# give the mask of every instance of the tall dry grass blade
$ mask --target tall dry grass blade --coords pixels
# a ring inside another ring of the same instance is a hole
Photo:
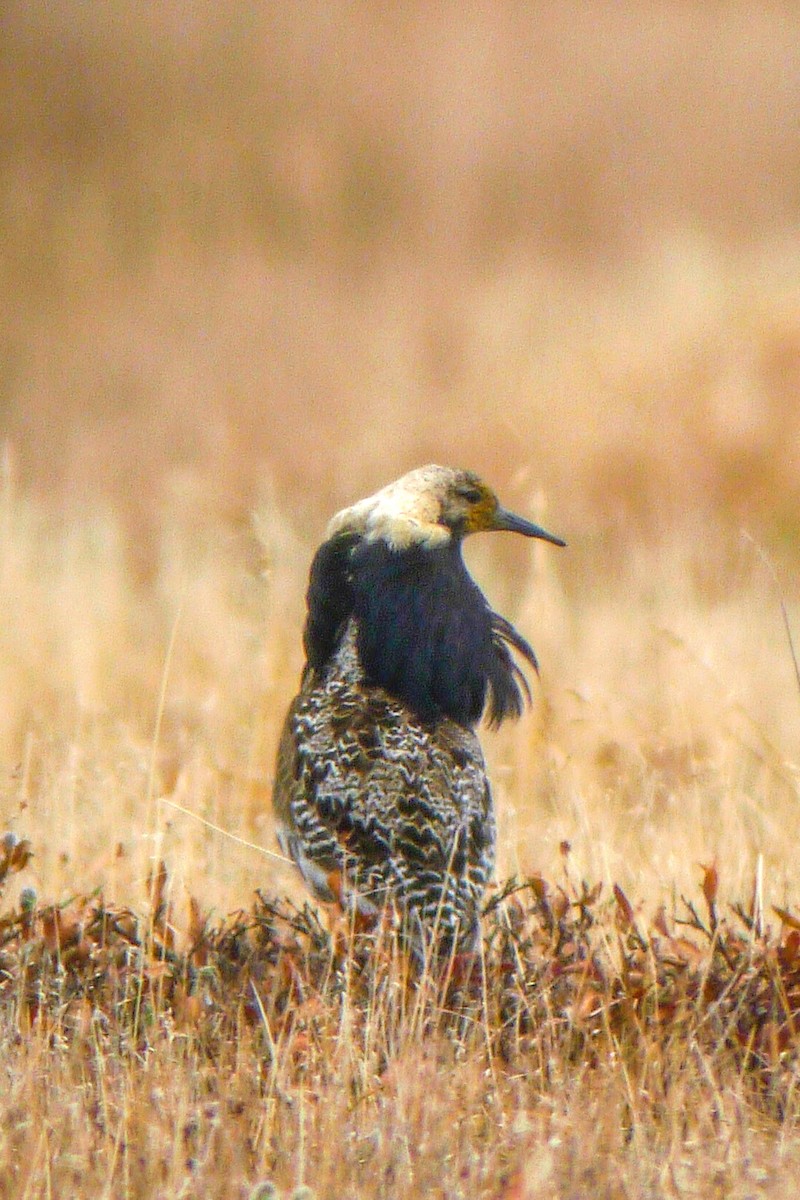
[[[277,852],[243,838],[226,830],[222,827],[181,805],[167,797],[161,796],[156,803],[166,805],[187,816],[228,840],[254,851],[260,855],[288,865],[294,867],[292,860]]]
[[[752,915],[753,925],[753,932],[756,938],[760,938],[763,934],[764,922],[764,889],[763,870],[764,858],[763,853],[759,852],[756,862],[756,866],[753,895],[753,911]]]
[[[747,531],[743,530],[742,535],[752,546],[769,573],[778,591],[778,596],[781,613],[789,647],[799,696],[800,696],[800,666],[795,646],[787,607],[779,581],[777,571],[770,557],[758,541]]]
[[[162,668],[154,727],[151,743],[146,795],[146,828],[149,835],[154,837],[156,832],[155,807],[155,784],[157,769],[157,758],[165,709],[167,689],[178,632],[186,599],[186,588],[184,587],[172,625]]]

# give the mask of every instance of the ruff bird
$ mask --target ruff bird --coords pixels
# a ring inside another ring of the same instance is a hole
[[[466,535],[482,531],[509,531],[564,546],[563,540],[501,506],[494,492],[473,472],[430,465],[414,471],[334,516],[311,565],[304,639],[306,660],[299,691],[289,709],[280,739],[273,796],[280,847],[293,859],[317,899],[339,902],[371,919],[388,906],[398,914],[414,949],[467,950],[475,945],[482,896],[495,864],[495,821],[492,796],[475,727],[485,713],[491,726],[520,715],[530,692],[523,665],[539,670],[533,649],[509,621],[493,611],[466,569],[460,548]]]

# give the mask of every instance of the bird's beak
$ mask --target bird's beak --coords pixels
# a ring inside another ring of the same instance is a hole
[[[498,531],[509,531],[528,537],[541,539],[562,547],[567,544],[564,540],[550,533],[541,527],[499,506],[493,516],[491,529]]]

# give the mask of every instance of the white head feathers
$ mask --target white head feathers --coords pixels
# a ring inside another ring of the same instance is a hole
[[[451,530],[441,523],[442,501],[447,491],[458,477],[465,473],[432,464],[411,471],[374,494],[337,513],[329,522],[326,538],[345,532],[359,533],[368,541],[383,540],[396,551],[415,545],[431,548],[445,544],[452,538]]]

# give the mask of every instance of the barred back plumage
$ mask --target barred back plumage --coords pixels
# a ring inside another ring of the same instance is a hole
[[[492,491],[470,472],[431,466],[415,471],[334,517],[311,566],[304,637],[306,661],[299,692],[287,714],[279,749],[274,792],[279,842],[319,898],[353,904],[364,914],[377,914],[390,905],[398,914],[415,950],[464,948],[475,943],[482,896],[495,864],[495,818],[482,752],[474,728],[485,710],[491,723],[518,716],[531,692],[519,660],[538,670],[533,649],[506,619],[493,612],[464,566],[460,544],[468,533],[503,529],[564,544],[545,530],[501,508]]]

